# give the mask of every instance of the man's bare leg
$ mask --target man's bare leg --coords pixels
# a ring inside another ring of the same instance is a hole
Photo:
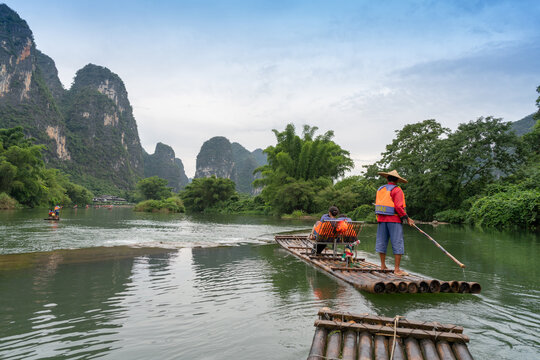
[[[385,263],[386,254],[384,253],[379,253],[380,258],[381,262],[381,269],[384,270],[388,268],[386,266]]]
[[[408,273],[404,271],[399,268],[400,264],[401,256],[402,256],[400,253],[399,255],[395,255],[395,266],[394,273],[397,275],[408,275]]]

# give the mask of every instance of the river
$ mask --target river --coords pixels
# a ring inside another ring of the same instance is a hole
[[[309,229],[310,221],[287,221],[261,216],[200,216],[134,213],[130,208],[96,209],[63,210],[61,222],[45,222],[43,210],[0,211],[0,359],[91,359],[303,359],[307,357],[314,331],[317,310],[323,306],[356,313],[369,313],[393,317],[398,314],[411,319],[460,324],[470,338],[469,348],[475,359],[540,359],[540,279],[538,265],[540,254],[540,237],[537,233],[484,231],[474,228],[445,225],[421,227],[468,267],[463,271],[422,235],[412,228],[405,227],[406,254],[401,262],[404,269],[435,278],[477,281],[482,285],[482,294],[402,294],[384,295],[366,294],[300,261],[273,243],[274,234]],[[360,236],[360,249],[369,260],[376,261],[374,246],[376,226],[365,226]]]

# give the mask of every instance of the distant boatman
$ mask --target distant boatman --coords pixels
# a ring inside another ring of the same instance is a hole
[[[395,169],[390,172],[378,172],[378,174],[386,178],[389,184],[381,186],[376,193],[375,209],[378,225],[376,243],[376,250],[379,254],[381,262],[381,269],[387,269],[385,264],[386,254],[389,239],[390,239],[395,260],[395,266],[394,273],[399,276],[404,276],[409,274],[399,268],[402,254],[404,254],[404,243],[402,221],[405,219],[410,226],[414,226],[414,220],[408,217],[404,207],[406,207],[404,194],[401,188],[396,185],[400,182],[407,183],[407,180],[401,177]]]

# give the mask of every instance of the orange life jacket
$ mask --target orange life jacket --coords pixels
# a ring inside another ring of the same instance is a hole
[[[348,225],[346,221],[342,220],[340,221],[338,221],[336,228],[336,232],[340,234],[342,234],[346,232],[348,227]]]
[[[335,222],[333,221],[319,221],[315,224],[314,231],[315,235],[330,236],[335,236],[336,234]]]
[[[395,215],[396,213],[395,209],[395,205],[390,194],[391,192],[397,185],[387,184],[380,187],[377,192],[376,196],[375,205],[375,213],[382,215]],[[404,207],[406,206],[404,199]]]

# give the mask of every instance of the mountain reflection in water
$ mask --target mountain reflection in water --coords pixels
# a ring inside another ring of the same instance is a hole
[[[95,211],[70,213],[55,227],[37,221],[34,213],[0,214],[1,221],[0,290],[0,359],[78,358],[137,359],[159,358],[164,359],[295,359],[307,357],[314,330],[313,324],[319,308],[326,306],[337,310],[386,316],[402,315],[412,319],[429,320],[462,325],[471,339],[469,348],[476,359],[538,358],[540,322],[540,280],[535,260],[540,254],[539,237],[534,234],[482,232],[475,229],[447,226],[425,229],[468,267],[465,274],[418,233],[405,229],[406,254],[403,264],[407,270],[439,278],[476,280],[483,285],[481,295],[439,294],[406,294],[384,295],[365,294],[301,261],[272,243],[266,243],[276,232],[305,228],[305,223],[283,222],[270,218],[214,217],[208,219],[182,216],[142,215],[114,210],[110,213]],[[375,227],[366,226],[361,234],[360,252],[374,262],[373,246]],[[237,245],[184,248],[194,238]],[[116,244],[125,238],[139,247],[116,246],[103,247],[103,243]],[[48,247],[57,250],[40,252],[33,250]],[[144,243],[152,243],[163,247],[144,247]],[[58,250],[66,244],[75,249]]]

